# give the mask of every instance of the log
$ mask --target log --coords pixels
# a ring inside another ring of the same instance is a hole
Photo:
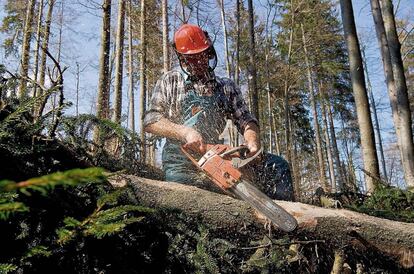
[[[369,250],[375,250],[390,257],[406,268],[412,268],[414,264],[414,223],[406,223],[384,219],[344,209],[324,208],[297,202],[275,201],[297,219],[299,226],[291,235],[305,235],[311,238],[324,240],[335,249],[339,249],[345,246],[350,246],[363,252]],[[128,175],[115,177],[109,180],[113,186],[128,186],[134,194],[136,199],[143,205],[158,208],[172,208],[180,210],[190,216],[198,217],[212,229],[222,233],[227,233],[256,236],[265,234],[267,231],[263,225],[266,220],[245,202],[226,195],[212,192],[192,186],[170,182],[158,181]]]

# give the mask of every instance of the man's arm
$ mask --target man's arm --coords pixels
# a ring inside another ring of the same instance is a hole
[[[228,94],[230,99],[231,109],[232,110],[231,117],[236,126],[238,130],[243,136],[246,144],[250,151],[249,156],[254,155],[261,147],[260,142],[260,138],[258,122],[256,118],[250,113],[246,103],[245,102],[239,87],[238,88],[232,80],[228,80],[225,87],[229,88]]]
[[[171,139],[177,140],[185,144],[184,147],[188,148],[193,151],[202,153],[203,155],[206,151],[206,147],[203,140],[201,135],[193,128],[182,125],[176,124],[163,117],[161,117],[157,122],[147,125],[144,129],[146,132]]]

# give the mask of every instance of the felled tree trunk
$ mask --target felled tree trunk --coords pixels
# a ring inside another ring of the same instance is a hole
[[[412,268],[414,264],[414,223],[405,223],[383,219],[343,209],[333,209],[323,208],[296,202],[277,201],[277,203],[293,215],[299,223],[298,229],[291,234],[305,235],[309,238],[324,240],[334,248],[341,248],[345,246],[350,246],[358,250],[375,250],[394,259],[407,268]],[[175,183],[158,181],[132,176],[124,176],[111,179],[111,183],[116,186],[128,185],[139,202],[144,205],[156,208],[172,208],[180,210],[188,215],[198,217],[209,226],[212,231],[218,231],[222,234],[231,234],[235,237],[242,232],[244,236],[247,231],[252,238],[263,235],[266,231],[263,225],[264,221],[246,202],[235,199],[229,196],[200,189],[196,187]]]

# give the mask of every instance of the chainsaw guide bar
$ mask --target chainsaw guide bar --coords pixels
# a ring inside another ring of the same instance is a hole
[[[295,230],[298,224],[295,218],[284,209],[277,204],[247,180],[243,178],[243,174],[239,169],[254,160],[261,152],[261,150],[250,158],[242,158],[242,152],[248,151],[247,147],[243,146],[233,148],[226,145],[219,144],[217,145],[207,145],[207,152],[197,161],[187,149],[183,145],[181,148],[183,152],[191,161],[195,165],[200,169],[218,186],[226,192],[233,194],[237,197],[247,202],[282,230],[288,232]]]

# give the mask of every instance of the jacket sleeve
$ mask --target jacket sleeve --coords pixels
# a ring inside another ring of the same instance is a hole
[[[146,112],[144,120],[144,127],[145,127],[156,122],[160,120],[160,118],[164,117],[166,112],[165,108],[166,104],[166,99],[165,92],[163,92],[163,78],[162,78],[157,81],[157,82],[154,88],[151,98],[149,102],[149,107],[147,111]]]
[[[259,126],[258,122],[254,115],[249,112],[247,105],[240,90],[233,81],[229,80],[228,85],[230,89],[229,96],[229,101],[231,112],[231,118],[240,133],[243,134],[246,127],[248,123],[252,122]]]
[[[184,85],[184,78],[179,72],[175,71],[170,71],[163,75],[157,82],[152,93],[148,109],[146,112],[144,120],[144,127],[154,123],[158,121],[163,117],[173,122],[177,123],[180,121],[181,113],[181,101],[183,97],[185,92]]]

